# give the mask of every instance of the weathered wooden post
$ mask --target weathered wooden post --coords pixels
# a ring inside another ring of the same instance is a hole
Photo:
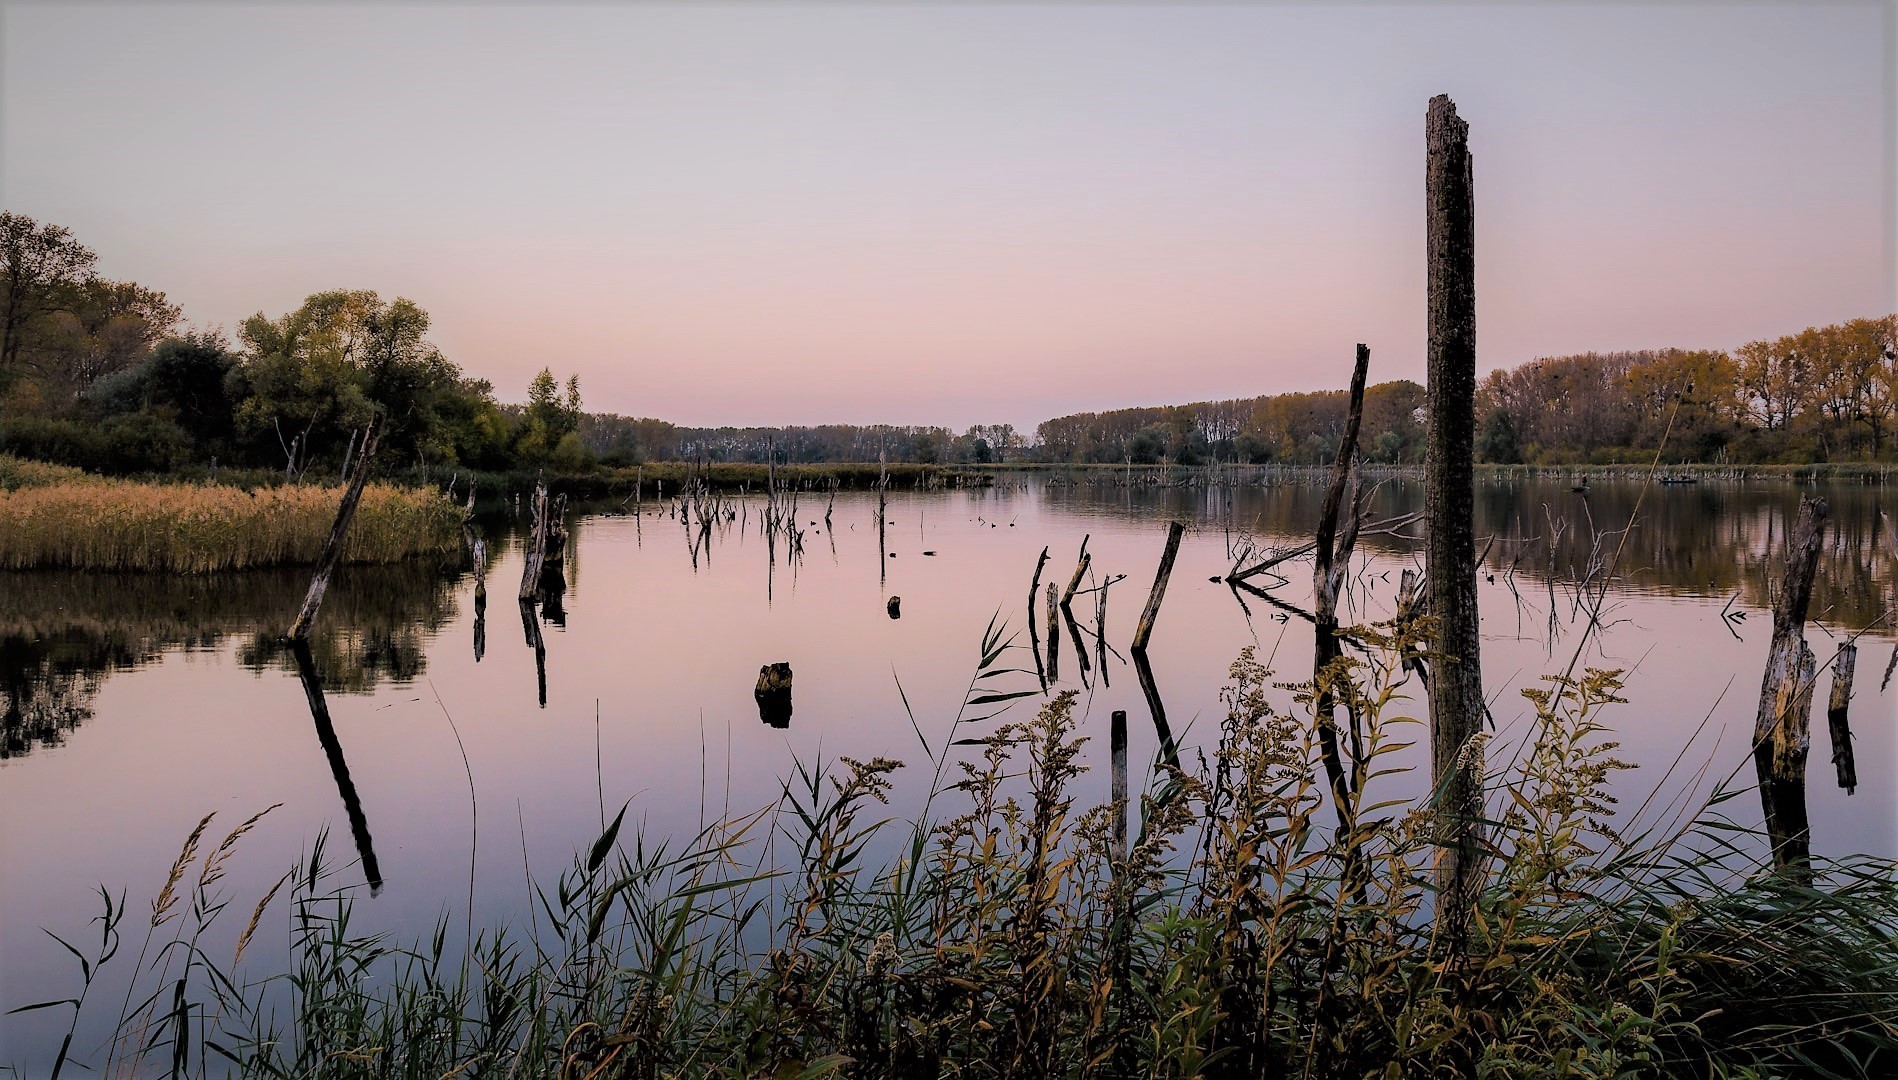
[[[1144,653],[1150,638],[1163,599],[1184,531],[1183,523],[1171,520],[1163,553],[1149,597],[1138,623],[1131,650]]]
[[[1473,527],[1473,443],[1476,346],[1473,172],[1467,126],[1446,94],[1430,100],[1426,116],[1427,287],[1427,364],[1429,424],[1426,447],[1426,591],[1433,627],[1430,644],[1439,668],[1430,684],[1433,789],[1436,793],[1440,851],[1436,868],[1440,941],[1460,951],[1482,883],[1482,756],[1479,735],[1484,717]]]
[[[1043,689],[1047,689],[1048,679],[1042,655],[1037,627],[1036,603],[1040,592],[1039,588],[1042,571],[1050,556],[1048,547],[1044,547],[1037,561],[1034,573],[1032,577],[1027,599],[1026,619],[1030,636],[1030,645],[1037,667],[1037,675]]]
[[[1805,769],[1810,743],[1810,709],[1817,667],[1803,634],[1829,507],[1825,499],[1802,498],[1795,526],[1789,537],[1786,574],[1773,605],[1773,629],[1756,721],[1754,753],[1766,826],[1775,866],[1803,879],[1808,873],[1810,833],[1805,794]]]
[[[1047,644],[1047,659],[1048,677],[1051,682],[1059,682],[1059,634],[1058,599],[1055,585],[1051,580],[1046,587],[1046,600],[1045,609]]]
[[[1828,704],[1828,725],[1838,786],[1846,790],[1848,795],[1855,794],[1856,782],[1855,757],[1852,744],[1848,715],[1856,666],[1857,648],[1855,643],[1849,641],[1841,646],[1833,663],[1833,672]]]
[[[306,641],[322,604],[330,580],[340,560],[349,528],[365,487],[380,435],[380,414],[372,414],[364,437],[354,473],[342,497],[337,514],[319,560],[304,601],[292,624],[288,635],[291,641]]]
[[[1128,771],[1127,714],[1125,710],[1116,710],[1111,713],[1110,732],[1110,752],[1111,762],[1110,799],[1114,815],[1110,845],[1110,855],[1116,865],[1124,864],[1128,857]]]

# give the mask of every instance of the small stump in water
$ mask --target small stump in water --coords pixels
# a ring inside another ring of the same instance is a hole
[[[774,728],[783,729],[788,728],[792,711],[791,691],[792,687],[792,670],[789,663],[774,663],[761,666],[754,694],[759,707],[762,722]]]
[[[891,596],[887,602],[886,607],[889,618],[893,620],[900,618],[900,596]]]

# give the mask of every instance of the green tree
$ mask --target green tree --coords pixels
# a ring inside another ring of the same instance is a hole
[[[1500,464],[1515,464],[1521,462],[1521,454],[1515,430],[1508,412],[1500,407],[1489,411],[1477,436],[1475,447],[1477,457],[1484,462]]]

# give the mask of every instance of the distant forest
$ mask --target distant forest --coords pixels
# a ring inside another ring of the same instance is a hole
[[[579,379],[545,369],[528,384],[524,404],[500,403],[489,381],[467,375],[428,340],[428,314],[412,301],[355,289],[315,293],[294,311],[246,318],[235,334],[181,330],[184,313],[158,290],[97,275],[96,254],[59,226],[0,212],[0,452],[112,473],[171,473],[222,465],[280,470],[290,478],[340,469],[372,412],[384,415],[387,467],[584,470],[656,460],[939,463],[1326,464],[1335,452],[1347,412],[1344,389],[1074,414],[1043,421],[1029,437],[1007,424],[977,425],[960,433],[936,426],[854,425],[693,428],[660,420],[584,411]],[[1726,351],[1674,348],[1542,358],[1490,373],[1479,388],[1477,456],[1483,462],[1560,464],[1647,460],[1659,449],[1669,462],[1797,463],[1898,457],[1898,314],[1805,330]],[[1407,464],[1421,461],[1425,388],[1401,379],[1368,388],[1361,446],[1372,463]]]

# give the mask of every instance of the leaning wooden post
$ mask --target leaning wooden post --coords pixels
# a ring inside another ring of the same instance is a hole
[[[1824,499],[1802,498],[1789,543],[1786,573],[1773,607],[1773,630],[1756,719],[1754,753],[1765,821],[1775,866],[1802,878],[1808,872],[1809,830],[1805,793],[1805,766],[1810,743],[1810,708],[1814,675],[1811,654],[1803,634],[1829,507]]]
[[[1132,645],[1134,651],[1145,652],[1163,599],[1184,531],[1183,523],[1172,520],[1169,524],[1167,539],[1149,598],[1138,623]]]
[[[330,579],[340,560],[348,530],[364,490],[380,434],[380,414],[372,414],[364,436],[354,472],[341,500],[336,518],[319,559],[304,601],[290,628],[289,637],[291,641],[306,641],[322,604]]]
[[[1473,525],[1473,410],[1476,353],[1473,176],[1467,126],[1446,94],[1430,100],[1426,117],[1428,435],[1426,446],[1426,582],[1428,611],[1433,620],[1430,645],[1439,669],[1430,683],[1432,765],[1440,848],[1436,869],[1440,941],[1460,952],[1482,884],[1482,756],[1479,736],[1484,715]]]
[[[1848,715],[1856,664],[1857,645],[1849,641],[1841,646],[1833,663],[1833,672],[1828,704],[1828,725],[1838,786],[1846,790],[1848,795],[1855,794],[1856,782],[1855,758],[1851,738]]]

